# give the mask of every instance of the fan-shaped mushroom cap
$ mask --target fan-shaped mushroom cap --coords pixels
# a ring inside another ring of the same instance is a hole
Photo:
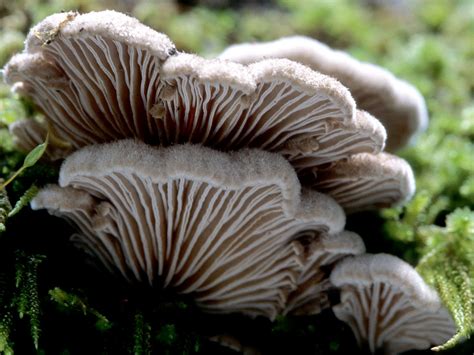
[[[74,150],[90,144],[108,142],[123,138],[136,138],[154,145],[167,145],[190,142],[228,150],[251,147],[284,153],[298,158],[307,157],[315,164],[331,162],[359,152],[378,152],[382,150],[386,136],[383,126],[373,117],[357,113],[354,100],[347,89],[336,80],[316,72],[300,64],[284,59],[267,60],[248,66],[221,60],[208,60],[192,55],[181,53],[174,55],[175,50],[168,38],[124,15],[108,11],[81,15],[73,13],[53,15],[29,31],[25,52],[12,58],[5,68],[5,78],[15,89],[32,98],[44,113],[48,122],[55,130],[59,139],[70,142]]]
[[[273,60],[265,61],[249,67],[226,61],[205,59],[192,55],[182,53],[164,63],[163,71],[164,93],[169,93],[165,98],[168,113],[174,117],[169,121],[175,121],[179,131],[186,127],[191,131],[188,139],[206,143],[210,141],[228,148],[236,148],[251,146],[272,150],[293,135],[302,133],[302,125],[309,129],[331,119],[339,123],[351,122],[355,112],[355,104],[346,88],[333,79],[319,74],[297,63],[286,60]],[[173,137],[172,131],[169,136]]]
[[[293,240],[295,235],[307,230],[334,233],[341,231],[345,222],[343,210],[330,197],[311,191],[300,192],[300,186],[294,170],[284,158],[276,154],[255,150],[244,150],[230,154],[219,152],[200,146],[176,146],[160,150],[135,141],[121,141],[116,143],[87,147],[67,157],[61,169],[59,182],[62,188],[55,187],[43,189],[32,202],[33,209],[46,208],[55,214],[63,215],[77,224],[83,237],[82,246],[91,246],[88,251],[96,254],[105,264],[119,271],[129,280],[159,282],[182,293],[192,293],[200,306],[213,312],[241,312],[251,315],[264,315],[273,318],[283,309],[288,293],[295,288],[296,277],[301,267],[300,244]],[[87,203],[82,203],[75,209],[71,193],[88,194]]]
[[[310,186],[321,192],[327,193],[332,197],[348,212],[359,211],[369,209],[387,207],[407,201],[415,192],[415,181],[412,169],[406,161],[395,156],[385,153],[373,154],[361,153],[352,156],[346,160],[339,160],[326,169],[307,169],[300,172],[305,185]]]
[[[371,64],[358,61],[344,52],[334,50],[320,42],[303,36],[294,36],[280,39],[272,42],[234,45],[227,49],[218,57],[245,64],[253,63],[268,58],[287,58],[304,64],[315,70],[336,78],[349,88],[359,107],[369,112],[381,120],[388,132],[387,149],[393,151],[405,145],[417,133],[426,128],[428,118],[425,101],[416,88],[404,81],[398,79],[386,70]]]
[[[114,140],[126,137],[136,137],[146,140],[153,134],[155,119],[151,116],[150,109],[157,101],[160,70],[163,61],[176,52],[174,45],[165,35],[158,33],[128,16],[112,11],[101,11],[81,15],[71,12],[52,15],[31,29],[28,35],[24,53],[14,56],[5,67],[5,80],[22,93],[32,97],[34,101],[45,114],[47,119],[54,127],[61,139],[68,141],[76,148],[93,143]]]
[[[449,313],[441,304],[436,292],[429,288],[417,272],[409,265],[396,257],[385,254],[366,254],[348,258],[337,264],[330,277],[330,281],[341,290],[341,303],[332,308],[338,318],[349,324],[353,331],[359,344],[368,344],[371,352],[382,350],[388,354],[397,354],[405,351],[417,349],[426,349],[431,345],[443,343],[455,333],[454,323]]]
[[[383,149],[386,136],[385,130],[379,121],[365,111],[357,111],[354,120],[348,124],[344,124],[333,122],[327,122],[310,136],[294,138],[286,142],[283,148],[280,152],[286,157],[295,168],[299,172],[309,169],[316,171],[326,168],[333,163],[359,153],[363,152],[377,154]]]
[[[344,231],[334,235],[322,234],[318,234],[313,231],[306,231],[297,236],[298,240],[303,243],[304,247],[303,262],[304,266],[297,280],[297,287],[289,296],[284,313],[289,313],[297,315],[308,315],[320,313],[324,309],[330,306],[328,298],[327,291],[333,287],[329,281],[329,272],[336,262],[347,256],[360,254],[365,252],[365,246],[362,240],[355,232]]]
[[[359,152],[377,152],[382,151],[386,137],[385,129],[376,119],[364,113],[356,111],[354,101],[345,87],[332,78],[319,74],[300,64],[284,59],[265,60],[247,67],[226,61],[208,60],[192,55],[181,53],[165,61],[162,71],[164,116],[161,123],[164,136],[161,140],[167,143],[180,142],[193,142],[228,150],[233,150],[245,147],[253,147],[283,153],[291,159],[310,159],[313,166],[337,160]]]

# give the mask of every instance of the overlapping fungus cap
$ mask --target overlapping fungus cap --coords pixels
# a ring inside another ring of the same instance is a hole
[[[171,55],[176,54],[176,49],[168,37],[149,28],[135,19],[114,11],[102,11],[80,15],[73,12],[51,15],[31,29],[27,37],[24,52],[13,57],[5,67],[5,80],[21,93],[30,97],[45,115],[48,122],[52,124],[61,139],[71,143],[74,148],[94,143],[132,137],[149,140],[153,133],[153,124],[156,120],[150,115],[151,107],[157,102],[160,71],[163,62]]]
[[[89,144],[108,142],[123,138],[136,138],[153,145],[167,145],[186,142],[201,143],[218,149],[238,149],[244,147],[254,147],[296,155],[301,153],[313,159],[313,165],[336,160],[358,152],[377,152],[383,149],[386,131],[375,118],[357,114],[354,101],[346,88],[335,80],[289,60],[268,60],[249,67],[221,60],[209,60],[183,53],[177,53],[168,38],[126,16],[113,12],[99,12],[79,15],[73,13],[53,15],[32,29],[28,35],[25,52],[12,58],[5,68],[5,80],[23,94],[31,97],[42,111],[60,139],[69,142],[75,149]]]
[[[249,147],[262,149],[283,154],[298,172],[307,169],[313,172],[330,167],[334,163],[360,153],[376,154],[383,150],[386,135],[384,127],[378,120],[366,112],[357,110],[350,92],[335,79],[316,72],[301,64],[285,59],[269,59],[247,66],[219,59],[209,60],[185,53],[177,53],[167,37],[152,30],[127,16],[113,12],[99,12],[82,15],[72,13],[53,15],[32,29],[27,39],[25,52],[12,58],[5,68],[5,79],[17,90],[30,97],[43,112],[56,143],[50,146],[48,156],[52,158],[66,157],[73,150],[95,143],[109,142],[124,138],[135,138],[152,145],[168,146],[179,143],[197,143],[222,150],[234,150]],[[46,125],[28,124],[16,124],[12,131],[21,141],[20,147],[32,149],[46,132]],[[375,199],[358,204],[357,208],[365,209],[386,203]],[[406,198],[405,191],[400,190],[394,203]],[[398,177],[400,164],[392,166]],[[331,187],[325,190],[331,195]]]
[[[368,345],[371,352],[382,351],[387,354],[398,354],[409,350],[426,349],[433,345],[438,345],[443,343],[455,334],[455,325],[449,313],[442,305],[435,291],[429,288],[417,272],[409,265],[396,257],[385,254],[365,254],[354,257],[349,257],[337,264],[330,277],[331,283],[340,288],[341,296],[341,303],[333,307],[333,311],[339,319],[349,324],[353,331],[356,338],[360,345]]]
[[[348,231],[343,231],[334,235],[323,234],[312,231],[306,231],[297,236],[297,240],[303,245],[303,267],[297,279],[297,287],[289,296],[284,313],[298,315],[310,315],[319,313],[324,309],[330,307],[328,293],[333,287],[329,280],[330,271],[338,261],[348,256],[361,254],[365,252],[365,246],[361,238],[355,233]]]
[[[297,177],[291,165],[280,155],[257,150],[243,150],[232,153],[218,152],[205,147],[188,145],[157,149],[142,143],[127,140],[104,145],[86,147],[67,158],[61,168],[59,186],[52,186],[41,191],[31,204],[34,209],[47,208],[51,213],[69,219],[80,230],[74,239],[91,254],[96,255],[108,269],[118,272],[130,281],[147,281],[151,284],[174,288],[178,292],[192,294],[199,305],[211,312],[241,312],[252,316],[263,315],[272,319],[283,310],[289,293],[296,288],[296,279],[302,267],[302,246],[294,237],[305,231],[335,234],[341,231],[345,222],[344,212],[332,198],[307,189],[301,192]]]
[[[272,42],[262,43],[249,43],[230,46],[218,57],[245,64],[257,62],[267,58],[287,58],[302,63],[315,70],[334,77],[348,87],[360,108],[369,112],[379,119],[388,131],[387,150],[392,151],[402,147],[407,144],[414,135],[427,127],[428,117],[425,101],[417,89],[408,83],[397,78],[387,70],[369,63],[361,62],[341,51],[333,50],[326,45],[313,39],[301,36],[294,36],[280,39]]]
[[[189,141],[227,150],[233,150],[245,147],[253,147],[271,151],[297,154],[301,154],[314,159],[331,154],[329,161],[340,159],[339,153],[344,157],[358,149],[369,152],[382,150],[385,138],[385,131],[374,117],[360,117],[357,113],[354,101],[345,87],[332,78],[319,74],[300,64],[284,59],[262,61],[249,67],[226,61],[205,59],[192,55],[181,53],[166,61],[162,69],[163,95],[165,116],[163,120],[163,130],[169,143]],[[331,153],[322,150],[318,143],[337,129],[342,130],[347,133],[345,146],[333,147]],[[367,122],[363,127],[354,128],[360,121]],[[316,160],[313,165],[324,163]]]
[[[300,172],[303,181],[318,191],[328,193],[349,213],[366,209],[387,207],[408,200],[415,193],[415,181],[412,169],[406,161],[390,154],[386,153],[373,154],[359,153],[347,159],[336,162],[327,169],[306,169]]]

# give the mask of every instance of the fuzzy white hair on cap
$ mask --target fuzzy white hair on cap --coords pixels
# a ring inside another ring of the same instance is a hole
[[[160,141],[167,144],[191,142],[199,143],[223,150],[234,150],[246,147],[253,147],[281,153],[298,169],[297,161],[303,161],[313,167],[346,158],[360,152],[378,152],[383,149],[386,137],[385,129],[378,120],[366,113],[356,110],[355,103],[347,89],[336,80],[316,72],[298,63],[283,59],[264,60],[248,67],[223,60],[208,60],[192,55],[181,53],[166,60],[162,69],[161,110],[163,114],[159,122],[162,132]]]

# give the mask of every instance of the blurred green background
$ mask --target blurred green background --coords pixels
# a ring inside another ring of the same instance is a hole
[[[30,27],[52,13],[71,10],[84,12],[111,8],[130,14],[159,31],[166,33],[180,50],[207,56],[216,55],[230,44],[251,41],[265,41],[296,34],[306,35],[348,52],[360,59],[386,67],[418,88],[427,100],[431,126],[414,144],[399,153],[413,165],[417,181],[417,195],[404,207],[384,210],[380,213],[359,213],[348,218],[348,228],[360,233],[366,240],[368,251],[394,253],[414,265],[426,280],[437,289],[454,316],[460,333],[447,347],[452,354],[473,354],[473,344],[463,340],[473,332],[474,255],[474,0],[226,0],[137,1],[131,0],[62,0],[52,1],[30,0],[1,0],[0,5],[0,67],[14,53],[22,50],[24,37]],[[244,344],[252,345],[267,353],[283,350],[304,354],[353,354],[355,344],[349,329],[328,314],[300,319],[280,319],[274,324],[260,320],[252,321],[237,317],[216,317],[202,315],[187,302],[144,291],[130,290],[106,281],[87,268],[80,256],[67,244],[68,226],[43,214],[33,214],[27,208],[6,223],[7,230],[0,238],[0,294],[0,352],[17,348],[17,353],[35,353],[34,344],[39,337],[39,351],[45,353],[195,353],[228,353],[204,340],[216,329],[238,336]],[[0,177],[5,178],[21,166],[24,155],[14,150],[7,129],[8,123],[35,114],[30,105],[11,95],[7,86],[0,83]],[[12,205],[32,184],[39,185],[55,180],[57,168],[39,164],[15,181],[8,191]],[[39,278],[36,293],[17,287],[8,294],[9,275],[18,274],[18,265],[24,266]],[[16,299],[35,296],[40,311],[30,313],[30,320],[20,319],[15,310]],[[214,323],[206,328],[199,323]]]

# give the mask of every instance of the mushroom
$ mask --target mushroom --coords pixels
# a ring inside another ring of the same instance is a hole
[[[262,43],[249,43],[230,46],[218,57],[244,64],[249,64],[269,58],[287,58],[306,65],[312,69],[334,77],[349,89],[361,109],[366,110],[382,121],[388,133],[387,150],[393,151],[404,146],[419,132],[427,128],[428,116],[425,101],[417,89],[408,83],[397,78],[390,72],[380,67],[360,61],[341,51],[333,50],[326,45],[316,40],[301,36],[294,36],[280,39],[272,42]]]
[[[339,124],[334,122],[330,122],[324,125],[319,132],[310,137],[302,138],[294,138],[285,143],[284,147],[280,152],[290,161],[297,171],[308,169],[314,169],[315,171],[326,168],[336,162],[347,158],[353,155],[364,152],[376,154],[380,152],[383,148],[386,137],[385,131],[379,121],[366,112],[357,110],[354,121],[348,124]]]
[[[95,231],[107,225],[109,218],[108,213],[112,211],[110,203],[103,201],[99,201],[93,197],[90,193],[77,189],[71,187],[61,188],[55,185],[51,185],[39,191],[41,192],[32,200],[31,205],[32,209],[37,209],[48,208],[48,212],[52,215],[66,219],[81,233],[71,235],[71,241],[90,256],[89,262],[105,267],[110,273],[114,273],[117,269],[129,282],[132,282],[132,278],[128,276],[129,268],[125,261],[121,243],[119,239],[109,233],[98,233]]]
[[[324,309],[329,307],[328,291],[333,288],[329,280],[329,275],[330,271],[338,261],[350,255],[357,255],[365,252],[365,246],[361,238],[355,233],[347,231],[343,231],[334,235],[330,235],[313,231],[306,231],[297,236],[297,240],[301,242],[304,247],[303,268],[297,279],[297,288],[289,295],[286,307],[284,313],[298,315],[310,315],[319,313]]]
[[[455,325],[449,313],[442,305],[435,291],[429,288],[420,276],[411,266],[394,256],[383,254],[365,254],[360,256],[350,257],[338,263],[332,272],[330,278],[331,283],[340,289],[341,295],[341,302],[333,307],[336,317],[345,322],[351,327],[360,346],[367,345],[372,353],[380,350],[387,354],[397,354],[409,350],[422,349],[445,342],[455,333]]]
[[[79,15],[70,13],[51,16],[33,28],[28,35],[25,52],[13,57],[5,67],[5,79],[13,88],[30,97],[44,113],[48,122],[61,140],[70,142],[74,149],[95,143],[103,143],[125,138],[136,138],[153,145],[168,145],[187,142],[201,143],[214,148],[229,150],[252,147],[310,158],[313,164],[331,162],[358,152],[380,152],[386,139],[385,129],[374,117],[358,112],[349,91],[335,79],[315,72],[300,64],[284,59],[269,60],[247,66],[221,60],[209,60],[185,53],[175,53],[173,45],[164,35],[155,32],[124,15],[112,11]],[[131,29],[122,33],[118,27]]]
[[[341,231],[345,222],[344,212],[332,198],[314,191],[301,190],[295,171],[284,158],[277,154],[256,150],[242,150],[232,153],[218,152],[205,147],[188,145],[157,149],[136,141],[127,140],[109,144],[89,146],[70,155],[65,161],[60,172],[59,187],[54,186],[43,189],[32,202],[33,209],[46,208],[53,214],[69,218],[79,231],[75,238],[89,253],[96,254],[108,268],[117,271],[130,281],[147,281],[151,284],[174,288],[179,293],[192,294],[198,305],[211,312],[241,312],[252,316],[263,315],[272,319],[283,310],[288,295],[296,286],[296,278],[302,266],[302,246],[294,237],[302,232],[335,234]]]
[[[74,12],[70,12],[51,15],[30,30],[26,40],[25,51],[14,56],[5,67],[5,80],[21,93],[31,97],[62,140],[70,142],[75,149],[85,145],[129,137],[135,137],[147,141],[156,132],[155,119],[151,115],[151,108],[157,102],[160,71],[163,61],[176,53],[176,49],[168,37],[149,28],[135,19],[114,11],[102,11],[80,15]]]
[[[412,169],[406,161],[402,159],[387,153],[372,154],[364,153],[359,153],[345,160],[337,161],[327,169],[319,169],[311,168],[300,171],[301,180],[318,191],[326,193],[332,197],[344,208],[347,213],[368,209],[388,207],[409,200],[415,192],[415,181]]]
[[[364,112],[357,111],[349,92],[335,80],[315,72],[297,63],[285,59],[265,60],[247,67],[226,61],[209,60],[182,53],[167,60],[162,68],[163,94],[165,116],[161,122],[167,143],[186,142],[202,143],[219,149],[230,150],[251,147],[282,153],[297,167],[294,161],[303,160],[312,167],[344,158],[359,152],[377,153],[383,149],[386,137],[385,130],[378,120]]]
[[[285,59],[268,59],[247,66],[219,59],[209,60],[193,55],[177,52],[169,39],[127,16],[112,11],[105,11],[81,15],[74,13],[52,15],[33,28],[27,38],[25,51],[13,57],[5,67],[5,79],[14,89],[31,98],[43,112],[48,128],[58,144],[53,143],[47,157],[53,159],[61,158],[80,148],[91,144],[115,141],[124,138],[135,138],[152,145],[165,146],[182,143],[196,143],[222,150],[236,150],[249,147],[262,149],[283,154],[298,172],[311,171],[307,176],[318,177],[318,170],[327,170],[335,163],[359,153],[377,154],[383,150],[386,138],[385,129],[378,120],[366,112],[357,110],[350,92],[335,79],[316,72],[301,64]],[[24,150],[30,150],[42,141],[46,127],[31,122],[17,124],[11,129]],[[388,204],[384,194],[380,194],[349,207],[362,209]],[[406,197],[405,191],[393,191],[390,203],[398,202]],[[342,176],[339,182],[334,174],[330,181],[335,187],[345,183],[347,176]],[[353,185],[371,184],[369,180],[361,176]],[[324,184],[323,180],[307,181],[308,185]]]

